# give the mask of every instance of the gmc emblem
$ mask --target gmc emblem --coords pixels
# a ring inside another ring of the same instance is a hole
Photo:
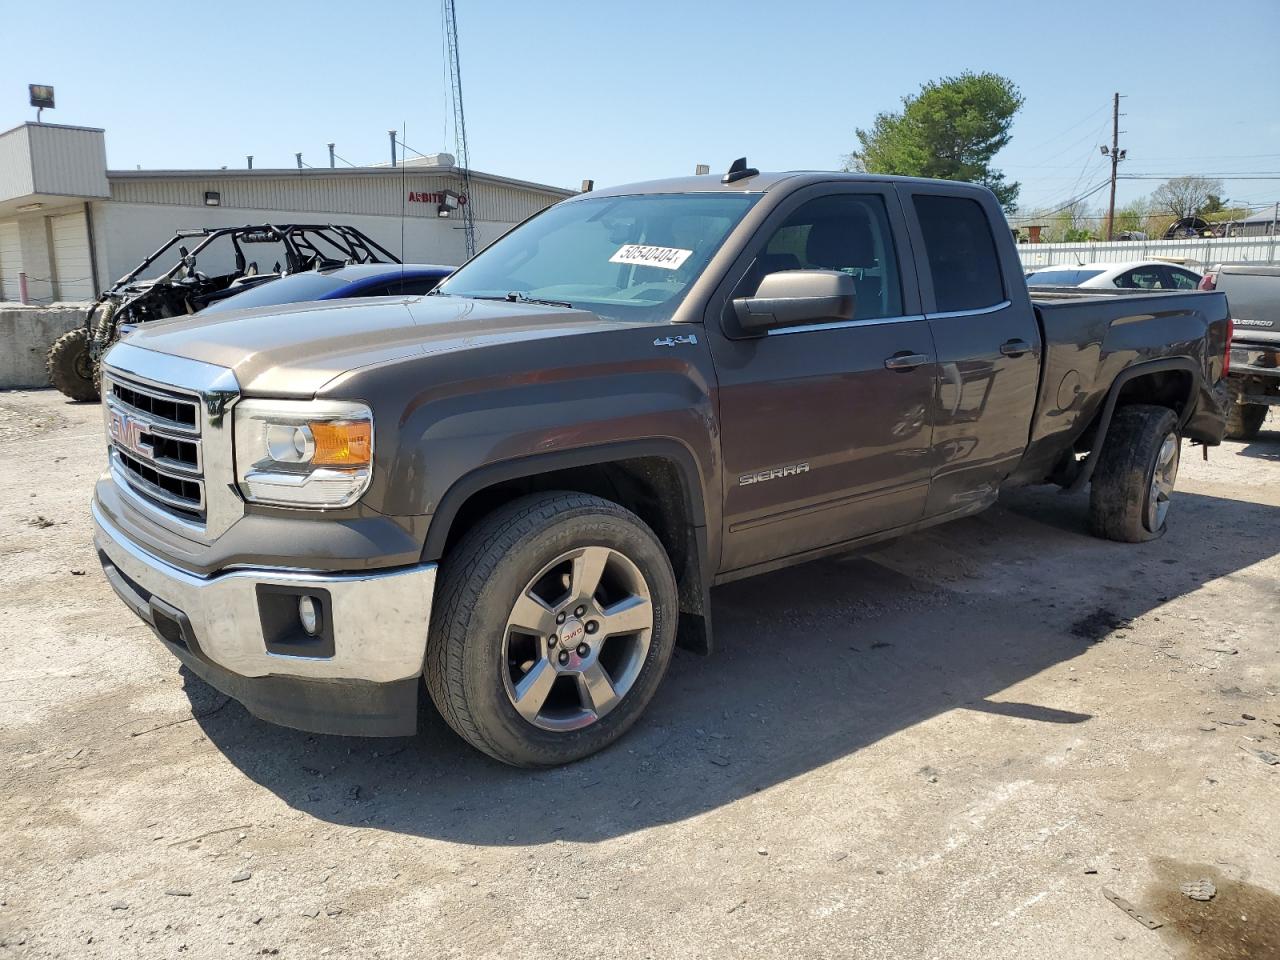
[[[108,419],[110,436],[113,441],[135,455],[148,460],[154,459],[153,445],[143,438],[150,438],[150,424],[132,418],[126,414],[115,409],[110,409]]]

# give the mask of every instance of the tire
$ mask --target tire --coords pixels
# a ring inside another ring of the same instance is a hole
[[[678,615],[677,589],[669,558],[654,533],[634,514],[609,500],[574,492],[551,492],[522,497],[486,517],[465,535],[444,561],[428,639],[424,674],[430,696],[449,725],[472,746],[505,763],[527,767],[555,766],[581,759],[610,745],[635,723],[659,687],[673,653]],[[635,628],[648,617],[649,629]]]
[[[1227,412],[1226,438],[1242,440],[1252,440],[1258,435],[1269,411],[1266,405],[1241,403],[1240,399],[1242,392],[1240,386],[1228,379],[1229,402]]]
[[[107,299],[102,305],[93,329],[94,331],[92,339],[95,345],[95,352],[98,357],[102,358],[117,338],[117,324],[115,320],[115,314],[117,310],[117,302]],[[93,366],[93,382],[95,394],[100,397],[101,393],[101,363],[100,359]]]
[[[94,364],[90,357],[88,329],[79,327],[64,334],[55,341],[48,353],[46,361],[47,372],[51,384],[63,394],[76,401],[93,401],[100,397],[95,385]]]
[[[1151,405],[1132,405],[1119,408],[1114,414],[1092,479],[1090,499],[1090,525],[1095,536],[1123,542],[1144,542],[1162,536],[1166,529],[1168,508],[1180,458],[1180,439],[1177,414],[1169,408]]]

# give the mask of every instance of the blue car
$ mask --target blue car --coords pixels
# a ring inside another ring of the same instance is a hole
[[[428,293],[456,268],[444,265],[379,263],[348,266],[335,269],[291,274],[268,282],[249,286],[241,292],[215,301],[201,310],[201,314],[302,302],[331,300],[357,297],[416,296]]]

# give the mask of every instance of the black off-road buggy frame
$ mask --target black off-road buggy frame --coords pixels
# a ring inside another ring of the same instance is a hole
[[[98,297],[86,314],[84,325],[63,335],[52,345],[46,361],[51,384],[71,399],[85,401],[99,398],[98,371],[102,356],[118,337],[119,327],[195,313],[216,300],[231,296],[253,286],[293,273],[358,264],[397,263],[401,260],[356,228],[339,224],[261,224],[236,227],[181,230]],[[228,236],[234,250],[234,271],[212,277],[198,270],[198,258],[212,243]],[[247,256],[242,245],[277,243],[283,247],[285,263],[275,262],[271,272],[260,272],[257,263]],[[139,276],[177,244],[178,262],[158,277],[139,281]],[[199,241],[188,251],[186,241]]]

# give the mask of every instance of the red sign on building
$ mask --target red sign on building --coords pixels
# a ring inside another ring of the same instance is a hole
[[[410,191],[407,196],[409,202],[422,203],[429,203],[440,204],[445,202],[445,192],[420,192]],[[457,195],[458,204],[466,204],[468,201],[467,195]]]

